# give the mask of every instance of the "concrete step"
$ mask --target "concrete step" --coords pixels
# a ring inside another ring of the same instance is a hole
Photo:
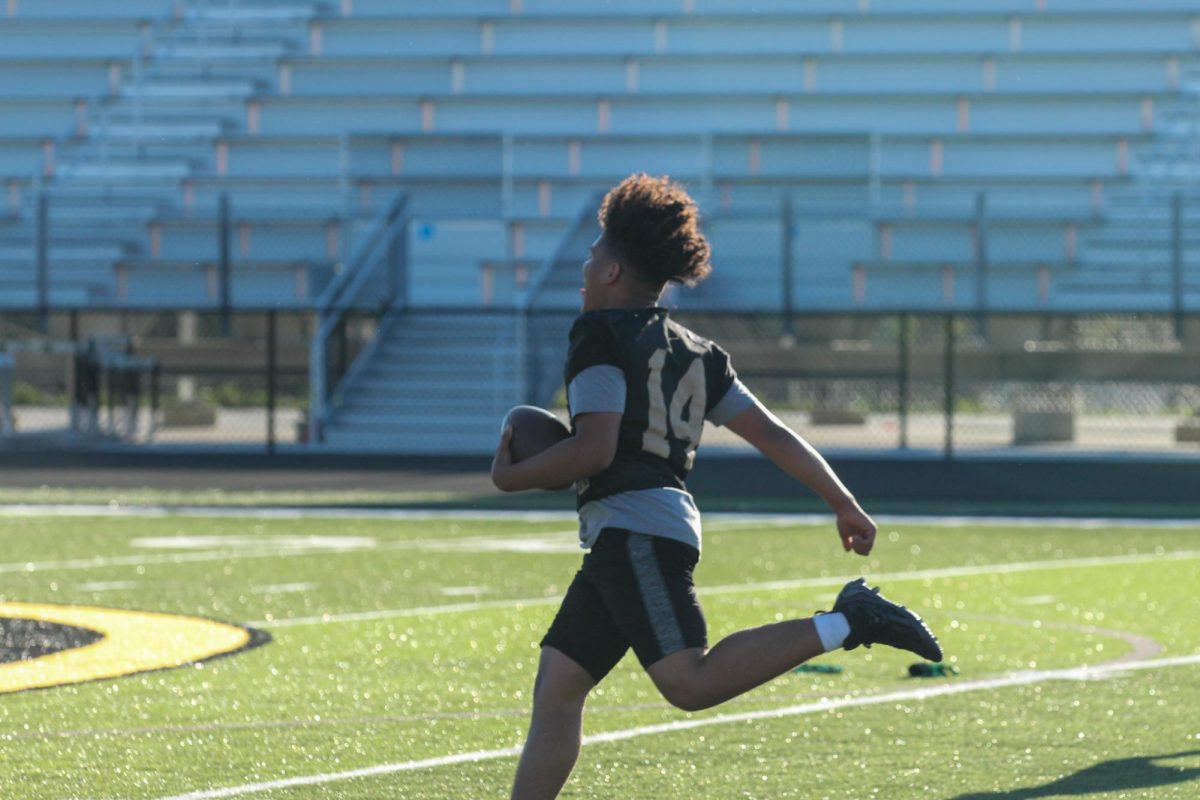
[[[61,242],[52,239],[48,245],[48,255],[51,262],[61,261],[111,261],[121,258],[126,252],[124,247],[110,242]],[[12,242],[0,241],[0,259],[7,260],[30,259],[33,247],[33,240],[23,242]]]
[[[287,21],[301,21],[310,19],[318,14],[320,10],[316,5],[303,3],[281,5],[271,4],[258,4],[250,2],[240,2],[235,5],[227,6],[190,6],[184,14],[185,19],[196,23],[213,22],[235,23],[250,22],[276,23]]]
[[[100,285],[65,285],[57,280],[48,293],[48,300],[51,306],[80,306],[112,298],[111,288]],[[39,296],[36,287],[29,285],[14,286],[4,281],[0,281],[0,294],[3,298],[3,305],[7,308],[36,308],[39,303]]]
[[[276,41],[251,41],[247,42],[225,41],[209,41],[203,43],[199,41],[184,41],[180,42],[163,43],[155,49],[165,59],[189,59],[230,62],[241,61],[275,60],[299,48]]]
[[[231,124],[217,119],[193,120],[176,120],[168,118],[157,118],[150,122],[144,121],[140,124],[127,120],[116,121],[92,126],[93,134],[113,140],[132,139],[144,141],[154,139],[174,141],[210,140],[220,137],[231,129]]]
[[[453,381],[461,376],[464,385],[477,384],[481,376],[485,376],[490,380],[494,374],[515,375],[517,368],[516,359],[509,357],[496,362],[492,361],[455,360],[449,363],[433,359],[422,361],[393,362],[380,359],[372,361],[354,383],[356,389],[365,390],[382,384],[401,385],[406,381],[421,380]]]
[[[354,382],[350,387],[350,394],[360,397],[370,394],[376,396],[418,396],[427,398],[433,401],[444,396],[469,396],[480,392],[481,383],[478,373],[467,376],[450,375],[434,376],[410,375],[404,378],[363,378]],[[486,390],[489,395],[494,392],[515,393],[518,384],[514,381],[495,385],[488,381]]]
[[[400,415],[429,414],[431,410],[436,409],[451,415],[466,414],[489,410],[496,406],[495,394],[502,398],[502,403],[512,399],[506,395],[494,392],[494,387],[489,386],[487,392],[476,395],[453,394],[438,398],[434,401],[429,397],[417,395],[352,394],[339,408],[339,412],[348,415],[358,414],[389,413]],[[511,397],[516,397],[514,389]],[[506,403],[512,405],[517,403]]]
[[[100,227],[94,224],[88,225],[60,223],[52,227],[52,233],[48,241],[49,252],[53,254],[77,250],[89,250],[96,248],[116,247],[127,253],[130,248],[130,239],[134,238],[128,230],[121,230],[115,227]],[[7,247],[31,250],[35,245],[36,233],[30,227],[0,226],[0,248]]]
[[[100,180],[125,181],[178,181],[190,175],[194,165],[188,161],[175,159],[145,160],[114,159],[107,162],[84,162],[61,166],[56,174],[60,179],[93,181]]]
[[[153,136],[143,135],[139,140],[136,136],[95,140],[90,142],[84,147],[69,154],[63,162],[101,164],[105,163],[146,162],[156,163],[182,161],[194,166],[203,165],[207,167],[215,160],[215,150],[210,139],[204,138],[160,140]]]
[[[239,98],[243,100],[258,91],[260,87],[255,81],[197,77],[190,80],[177,77],[152,77],[139,84],[128,82],[121,87],[120,95],[133,103],[139,96],[143,99],[200,99],[217,98],[224,99]]]
[[[457,433],[495,436],[499,428],[499,423],[512,404],[505,403],[497,407],[489,407],[470,414],[433,414],[416,412],[406,413],[373,412],[355,411],[351,412],[339,411],[334,417],[340,429],[349,431],[358,430],[385,430],[392,434],[418,435],[434,430],[445,430]]]

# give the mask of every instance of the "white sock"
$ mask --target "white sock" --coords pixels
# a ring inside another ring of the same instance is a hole
[[[832,651],[841,648],[844,642],[849,635],[850,631],[849,623],[844,614],[835,611],[835,613],[819,614],[813,618],[817,633],[826,652]]]

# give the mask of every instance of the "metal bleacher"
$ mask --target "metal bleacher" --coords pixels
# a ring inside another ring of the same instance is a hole
[[[509,310],[529,304],[533,289],[574,281],[588,203],[631,171],[668,172],[689,186],[702,204],[718,267],[709,283],[673,299],[684,308],[970,308],[982,298],[995,308],[1084,308],[1166,303],[1163,232],[1144,234],[1147,221],[1170,224],[1172,191],[1194,184],[1197,102],[1189,104],[1200,29],[1195,0],[811,0],[613,0],[595,5],[556,0],[448,0],[434,4],[363,0],[140,0],[115,5],[68,0],[6,0],[0,14],[0,218],[0,287],[7,306],[39,303],[30,257],[37,240],[38,196],[48,195],[50,302],[182,306],[216,303],[221,198],[231,207],[232,300],[237,305],[317,306],[337,293],[380,212],[405,195],[406,319],[380,326],[380,353],[422,329],[422,313],[448,308]],[[518,321],[492,315],[480,338],[519,347]],[[533,310],[570,311],[573,292],[541,292]],[[325,408],[330,443],[354,415],[346,406]],[[987,292],[978,290],[981,232],[986,232]],[[791,298],[781,298],[781,263],[795,272]]]

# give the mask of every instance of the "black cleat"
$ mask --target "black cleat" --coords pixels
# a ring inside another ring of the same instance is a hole
[[[917,614],[882,597],[878,588],[868,587],[864,579],[860,578],[847,584],[838,595],[832,610],[844,614],[849,623],[850,633],[843,645],[844,649],[851,650],[861,645],[882,644],[911,652],[928,661],[939,662],[943,660],[943,653],[937,638]]]

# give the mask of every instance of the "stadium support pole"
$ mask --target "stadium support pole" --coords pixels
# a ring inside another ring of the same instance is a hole
[[[898,342],[899,346],[898,381],[897,393],[898,399],[898,409],[899,449],[907,449],[909,445],[908,427],[909,423],[909,382],[910,318],[908,314],[900,314],[899,321]]]
[[[36,283],[39,322],[41,333],[48,333],[49,327],[48,220],[48,197],[44,190],[37,195],[36,238],[35,252],[36,266]]]
[[[230,336],[231,282],[231,264],[230,239],[231,235],[229,198],[227,193],[222,193],[219,198],[218,213],[219,262],[220,324],[222,337]]]
[[[79,312],[78,308],[72,308],[68,315],[68,337],[72,346],[72,360],[71,369],[67,372],[68,387],[67,394],[70,399],[69,414],[69,427],[72,432],[78,432],[80,428],[80,405],[78,401],[79,371],[80,367],[78,355],[79,349]]]
[[[954,404],[956,391],[955,360],[955,352],[956,344],[954,323],[956,318],[951,314],[947,314],[944,319],[944,419],[945,423],[944,442],[944,457],[948,462],[954,458]]]
[[[790,339],[794,337],[793,261],[792,256],[792,227],[793,223],[792,204],[790,194],[784,193],[781,210],[781,223],[782,237],[781,246],[782,292],[783,336]]]
[[[1175,191],[1172,198],[1172,303],[1175,341],[1182,342],[1184,338],[1184,288],[1183,196],[1181,191]]]
[[[276,432],[277,357],[277,315],[275,309],[267,310],[267,363],[266,367],[267,389],[267,440],[266,445],[267,453],[271,455],[275,454]]]
[[[504,132],[501,137],[501,157],[502,165],[501,188],[501,213],[505,222],[510,223],[514,215],[514,140],[511,132]],[[506,224],[506,236],[510,239],[507,253],[511,258],[512,254],[511,232],[512,228],[511,224]]]
[[[150,390],[150,417],[147,435],[147,440],[152,440],[157,430],[158,425],[161,393],[161,366],[156,358],[152,368]]]
[[[975,212],[975,252],[976,292],[976,328],[979,335],[985,339],[987,335],[987,322],[986,317],[988,305],[988,268],[986,219],[987,215],[987,201],[985,192],[980,192],[976,195]]]

